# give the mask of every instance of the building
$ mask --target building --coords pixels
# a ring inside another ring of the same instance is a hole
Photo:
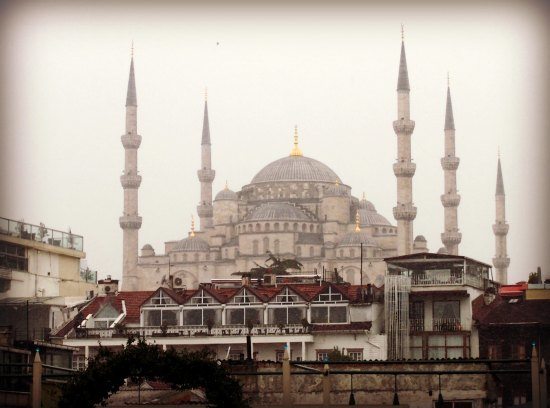
[[[472,303],[474,324],[479,333],[479,345],[480,357],[494,360],[505,359],[514,359],[519,360],[530,358],[533,345],[538,351],[538,357],[548,361],[550,357],[550,305],[550,284],[528,284],[523,282],[513,285],[503,285],[497,293],[491,293],[477,297]],[[526,379],[507,376],[498,377],[500,392],[500,398],[503,406],[510,406],[523,404],[531,400],[531,383]]]
[[[137,154],[141,141],[137,126],[137,94],[133,55],[131,63],[126,104],[126,131],[121,140],[125,150],[125,167],[121,182],[124,192],[124,211],[119,223],[123,231],[123,290],[150,290],[167,283],[175,289],[196,288],[200,282],[229,277],[232,272],[249,270],[264,259],[264,255],[268,250],[283,258],[297,258],[308,272],[333,271],[335,267],[346,281],[356,285],[367,282],[383,285],[386,266],[384,258],[428,251],[426,239],[420,235],[413,239],[413,223],[417,213],[413,200],[413,178],[416,168],[411,155],[411,139],[415,124],[410,118],[410,83],[403,40],[401,47],[397,86],[398,117],[392,124],[397,137],[397,159],[393,166],[397,187],[397,203],[393,210],[395,224],[377,212],[373,203],[352,193],[352,188],[325,164],[304,155],[299,144],[298,129],[294,128],[294,145],[289,155],[269,163],[252,177],[249,183],[234,192],[227,187],[213,196],[212,184],[216,174],[211,158],[211,138],[208,103],[205,99],[201,148],[201,167],[197,172],[200,185],[200,200],[197,209],[201,227],[196,229],[193,220],[188,237],[165,242],[164,248],[155,250],[150,244],[144,244],[138,257],[138,234],[142,221],[138,211],[138,191],[142,181],[137,166]],[[455,154],[455,129],[450,90],[448,85],[444,128],[445,150],[441,163],[443,169],[445,190],[441,198],[445,215],[441,251],[458,256],[458,246],[462,239],[458,224],[457,169],[460,161]],[[496,258],[502,259],[502,243],[498,243]]]
[[[48,340],[50,332],[72,315],[69,309],[83,301],[96,290],[96,272],[80,268],[81,260],[85,258],[82,236],[49,228],[42,224],[36,225],[4,218],[0,218],[0,327],[9,328],[8,344],[18,341]]]
[[[383,315],[382,292],[371,285],[363,287],[356,285],[288,279],[273,285],[251,284],[201,284],[197,289],[179,290],[163,287],[154,291],[114,292],[97,296],[81,309],[79,314],[54,334],[66,346],[78,347],[80,351],[75,358],[75,367],[82,367],[90,356],[94,355],[99,345],[116,348],[124,346],[129,335],[144,336],[150,341],[162,346],[193,350],[207,347],[220,359],[243,359],[247,354],[247,333],[252,336],[252,356],[257,360],[281,361],[285,345],[295,360],[323,360],[335,346],[354,360],[386,359],[384,336],[379,334],[383,327]]]

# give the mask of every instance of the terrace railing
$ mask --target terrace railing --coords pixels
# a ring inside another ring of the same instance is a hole
[[[462,327],[460,318],[433,318],[433,331],[442,332],[450,332],[461,331]]]
[[[0,234],[7,235],[60,247],[74,250],[83,251],[83,238],[82,236],[45,227],[43,224],[39,225],[30,224],[23,221],[18,221],[0,217]]]

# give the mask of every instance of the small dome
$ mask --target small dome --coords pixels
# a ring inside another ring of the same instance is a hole
[[[376,212],[376,209],[372,202],[368,201],[364,198],[360,201],[359,206],[360,209],[365,209],[371,211]]]
[[[344,197],[348,196],[348,189],[344,186],[338,183],[334,183],[326,188],[323,193],[323,197]]]
[[[427,242],[426,238],[422,235],[419,235],[415,237],[414,241],[417,242]]]
[[[142,250],[153,250],[153,247],[149,244],[145,244],[142,248]]]
[[[377,243],[365,232],[360,231],[356,232],[350,232],[344,235],[337,246],[340,247],[360,246],[360,244],[363,243],[363,246],[367,246],[376,247]]]
[[[446,248],[445,247],[441,247],[437,252],[437,254],[443,254],[447,255],[449,254]]]
[[[173,250],[174,251],[199,252],[208,252],[210,249],[208,243],[201,239],[195,236],[190,236],[183,239],[177,243]]]
[[[262,221],[277,220],[300,221],[312,221],[312,219],[301,209],[289,203],[281,203],[267,202],[256,207],[245,217],[244,221]]]
[[[334,171],[324,164],[314,159],[299,155],[288,156],[275,161],[269,164],[262,169],[255,175],[250,184],[285,181],[318,182],[322,182],[333,183],[337,180],[340,184],[341,181]]]
[[[226,187],[227,188],[225,188],[216,194],[214,201],[227,200],[231,200],[233,201],[238,199],[237,194],[233,191]]]

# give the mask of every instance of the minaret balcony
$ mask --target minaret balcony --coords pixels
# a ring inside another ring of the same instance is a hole
[[[413,133],[415,126],[415,122],[411,120],[401,119],[393,122],[393,127],[396,134],[409,134],[409,135]]]
[[[121,228],[124,229],[138,229],[141,227],[142,221],[142,217],[135,215],[125,215],[127,216],[123,216],[119,217],[119,223]]]
[[[197,171],[198,177],[200,182],[210,182],[210,183],[214,180],[215,176],[215,170],[209,169],[202,169]]]
[[[461,198],[461,196],[455,193],[447,193],[449,194],[445,194],[441,195],[441,201],[443,206],[446,207],[456,207],[460,204]]]
[[[456,231],[448,231],[441,234],[441,239],[444,245],[447,246],[452,245],[456,245],[460,244],[462,238],[462,234],[460,232]]]
[[[398,162],[393,164],[393,170],[396,177],[410,177],[414,176],[416,168],[416,164],[411,162]]]
[[[213,216],[213,209],[212,205],[204,203],[197,206],[197,213],[200,218],[209,218]]]
[[[444,170],[457,170],[457,167],[458,169],[460,163],[460,159],[457,157],[452,156],[450,157],[445,157],[441,158],[441,165],[443,169]]]
[[[417,212],[417,208],[412,205],[411,203],[406,203],[408,204],[398,204],[398,206],[394,207],[393,210],[393,214],[395,219],[398,220],[403,220],[410,221],[415,219],[416,217]]]
[[[124,189],[134,189],[139,188],[139,187],[141,183],[142,177],[138,175],[122,175],[120,178],[121,184]]]
[[[121,138],[122,143],[125,149],[126,148],[136,149],[140,146],[142,138],[140,135],[131,133],[127,133],[129,134],[122,135]]]
[[[505,223],[502,223],[498,222],[492,226],[494,234],[498,236],[504,236],[508,234],[509,229],[509,225]]]
[[[492,259],[494,267],[499,269],[506,268],[509,266],[510,262],[510,258],[506,257],[496,257]]]

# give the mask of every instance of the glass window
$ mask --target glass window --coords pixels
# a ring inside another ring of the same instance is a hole
[[[298,302],[299,300],[298,296],[296,295],[287,288],[285,288],[280,294],[276,296],[276,302],[279,303],[289,303]]]
[[[328,321],[328,307],[320,307],[316,306],[318,307],[312,307],[311,310],[311,317],[312,323],[327,323]]]
[[[183,309],[183,324],[192,326],[193,325],[204,325],[208,326],[210,321],[213,325],[217,325],[221,324],[221,309],[215,308],[199,308],[195,309]]]
[[[245,303],[258,303],[256,296],[255,296],[245,289],[243,289],[241,293],[233,298],[232,304],[233,303],[237,303],[241,304]]]
[[[311,308],[312,323],[343,323],[347,322],[347,306],[315,306]]]
[[[239,325],[243,325],[251,322],[254,324],[263,324],[263,310],[258,308],[226,308],[227,318],[228,324]]]
[[[145,310],[145,326],[159,326],[163,324],[170,325],[178,325],[178,310],[166,310],[158,309],[156,310]]]
[[[303,318],[305,318],[306,310],[304,307],[275,307],[268,310],[269,323],[277,325],[280,324],[300,324]]]
[[[353,350],[348,349],[348,353],[347,354],[350,359],[354,361],[362,361],[363,359],[363,350],[357,350],[353,349]]]
[[[439,319],[443,318],[447,319],[451,318],[460,318],[460,301],[433,301],[433,315],[434,319]]]
[[[169,305],[176,305],[177,303],[169,296],[161,290],[159,290],[154,296],[150,298],[146,305],[156,306]]]

